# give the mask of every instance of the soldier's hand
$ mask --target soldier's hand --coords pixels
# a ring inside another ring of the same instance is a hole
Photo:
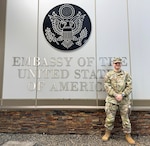
[[[115,98],[116,98],[117,101],[121,101],[123,97],[122,98],[122,94],[117,94]]]

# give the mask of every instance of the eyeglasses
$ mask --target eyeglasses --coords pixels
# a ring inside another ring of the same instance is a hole
[[[113,64],[120,65],[121,63],[121,62],[117,62]]]

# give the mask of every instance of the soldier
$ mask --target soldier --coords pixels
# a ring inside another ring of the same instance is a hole
[[[125,134],[125,138],[129,144],[135,144],[135,142],[132,138],[130,134],[131,132],[131,124],[128,116],[130,103],[129,94],[131,93],[132,89],[132,80],[130,75],[126,72],[121,69],[122,61],[122,59],[120,58],[115,58],[113,61],[113,65],[114,69],[110,71],[105,75],[104,82],[104,87],[107,93],[105,108],[106,117],[105,121],[105,125],[106,129],[105,134],[102,138],[103,141],[108,141],[109,138],[112,130],[114,127],[114,123],[117,110],[119,109],[122,122],[123,131]]]

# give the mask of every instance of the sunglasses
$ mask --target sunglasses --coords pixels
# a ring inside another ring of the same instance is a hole
[[[116,64],[120,65],[122,63],[120,62],[117,62],[113,64],[115,64],[118,65]]]

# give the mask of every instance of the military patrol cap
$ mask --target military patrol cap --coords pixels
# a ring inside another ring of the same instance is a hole
[[[121,58],[114,58],[113,63],[114,63],[120,62],[121,64],[122,60]]]

